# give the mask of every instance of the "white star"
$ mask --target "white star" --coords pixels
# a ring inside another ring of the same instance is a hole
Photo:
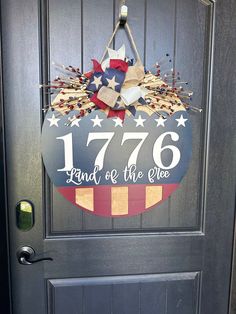
[[[140,126],[144,127],[144,123],[146,120],[147,119],[142,119],[141,115],[139,115],[138,119],[134,119],[134,120],[136,123],[136,127]]]
[[[117,102],[117,104],[121,109],[121,107],[125,108],[125,105],[123,100],[122,99],[121,97]]]
[[[184,119],[182,113],[181,116],[179,119],[175,119],[178,123],[177,127],[181,126],[185,127],[185,122],[189,120],[188,119]]]
[[[96,115],[95,119],[91,119],[92,122],[93,120],[93,127],[97,126],[101,127],[101,123],[103,120],[104,119],[99,119],[98,115]]]
[[[51,128],[54,124],[57,128],[58,126],[58,121],[60,121],[60,119],[58,119],[55,117],[55,113],[54,115],[53,113],[52,118],[50,118],[46,119],[50,122],[50,126]]]
[[[90,83],[93,84],[97,87],[95,88],[98,89],[101,84],[102,86],[101,78],[103,77],[101,76],[98,77],[94,76],[94,80]]]
[[[111,89],[115,90],[115,87],[120,84],[115,81],[115,77],[114,75],[112,79],[106,79],[108,83],[108,87],[113,88]]]
[[[161,117],[160,117],[157,119],[154,120],[157,122],[157,127],[161,126],[165,127],[165,124],[164,124],[166,121],[167,120]]]
[[[119,126],[122,127],[123,127],[123,121],[118,117],[115,119],[112,120],[115,122],[115,127]]]
[[[71,120],[70,118],[71,123],[71,127],[75,126],[79,127],[79,121],[80,123],[81,119],[76,118],[75,114]]]

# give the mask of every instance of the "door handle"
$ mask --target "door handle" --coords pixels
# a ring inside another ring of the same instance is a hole
[[[35,251],[32,247],[28,246],[24,246],[20,248],[19,248],[17,252],[17,256],[18,262],[22,265],[31,265],[38,262],[45,261],[53,261],[53,258],[49,257],[45,257],[39,258],[34,259],[35,255],[36,255]]]

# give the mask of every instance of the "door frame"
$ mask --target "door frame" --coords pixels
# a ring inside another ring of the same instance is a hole
[[[0,22],[0,178],[3,178],[0,181],[0,236],[1,240],[0,251],[0,285],[2,297],[1,300],[1,306],[4,313],[12,314],[11,290],[10,267],[9,240],[9,232],[8,234],[9,226],[8,222],[7,199],[6,169],[5,148],[4,123],[4,113],[3,78],[2,46],[2,26]],[[1,15],[1,0],[0,2],[0,17]]]

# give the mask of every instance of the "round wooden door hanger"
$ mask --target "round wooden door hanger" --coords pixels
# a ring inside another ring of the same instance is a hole
[[[48,112],[43,126],[42,137],[42,145],[43,157],[46,169],[52,181],[62,195],[75,205],[92,213],[104,216],[130,216],[144,212],[168,198],[172,192],[176,190],[187,169],[191,155],[191,125],[188,113],[184,110],[178,111],[166,119],[157,117],[154,113],[150,116],[145,111],[137,111],[135,116],[129,115],[123,123],[119,117],[108,119],[105,113],[99,110],[93,112],[82,119],[77,119],[69,126],[65,125],[68,120],[68,116],[56,117],[55,112]]]
[[[144,70],[136,49],[136,63],[125,56],[125,47],[123,46],[118,50],[107,49],[108,58],[99,62],[93,59],[93,71],[82,74],[78,68],[55,65],[70,75],[57,77],[51,85],[43,85],[52,91],[58,91],[58,94],[47,109],[42,130],[42,152],[44,164],[52,182],[63,196],[76,206],[93,214],[110,217],[122,217],[135,215],[146,212],[169,197],[178,187],[187,170],[191,156],[192,146],[192,135],[191,124],[188,112],[190,106],[186,101],[187,92],[175,83],[179,76],[172,70],[170,74],[171,80],[160,72],[161,65],[157,62],[155,75],[150,71]],[[130,36],[130,30],[127,23],[125,28]]]

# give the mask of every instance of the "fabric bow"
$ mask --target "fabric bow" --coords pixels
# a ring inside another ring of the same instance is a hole
[[[146,105],[145,98],[148,92],[148,90],[142,87],[138,86],[142,81],[145,75],[144,68],[141,63],[138,62],[134,65],[129,66],[128,62],[124,61],[125,51],[124,45],[117,51],[108,48],[109,58],[102,63],[102,66],[97,60],[92,60],[94,65],[94,71],[91,75],[89,84],[86,88],[94,93],[90,100],[94,103],[101,109],[110,108],[108,116],[123,116],[126,109],[130,110],[131,113],[135,115],[136,110],[135,105]],[[116,57],[118,59],[112,59],[112,57]],[[122,113],[118,111],[124,111]]]

